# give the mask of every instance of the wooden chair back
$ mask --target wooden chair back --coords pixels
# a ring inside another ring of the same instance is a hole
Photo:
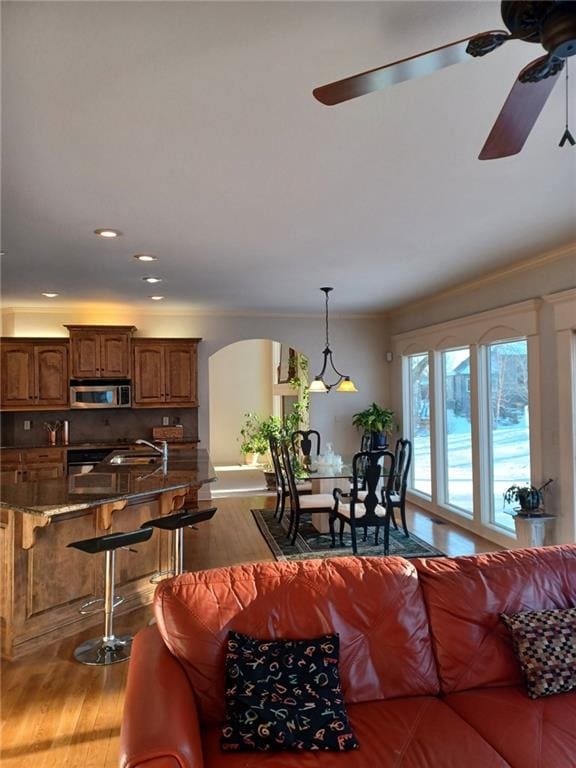
[[[298,441],[301,453],[305,457],[309,457],[312,452],[312,441],[311,437],[314,437],[316,444],[316,455],[320,455],[321,443],[321,438],[320,433],[316,430],[298,430],[291,434],[292,449],[296,453],[298,449]]]

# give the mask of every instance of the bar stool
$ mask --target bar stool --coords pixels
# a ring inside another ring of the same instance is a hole
[[[154,583],[166,577],[179,575],[183,573],[183,535],[185,527],[192,527],[197,523],[211,519],[217,511],[216,506],[206,509],[197,509],[183,510],[170,515],[151,519],[142,524],[141,529],[159,528],[172,531],[172,547],[171,570],[154,574],[150,581]]]
[[[152,536],[152,530],[140,529],[130,532],[119,532],[88,539],[71,542],[66,546],[78,549],[89,554],[105,553],[105,593],[104,598],[97,598],[84,603],[79,610],[83,614],[91,613],[85,609],[95,603],[104,602],[105,626],[103,637],[86,641],[74,650],[74,657],[81,663],[89,665],[107,665],[128,660],[130,656],[132,636],[128,635],[116,637],[113,631],[113,620],[114,610],[124,599],[120,597],[115,598],[114,592],[115,582],[115,550],[119,548],[128,548],[132,545],[147,541]]]

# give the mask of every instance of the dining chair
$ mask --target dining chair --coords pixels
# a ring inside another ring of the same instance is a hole
[[[375,545],[379,544],[379,529],[384,528],[384,555],[389,553],[389,530],[391,515],[390,495],[392,491],[395,477],[394,470],[394,453],[382,449],[381,451],[365,451],[354,454],[353,463],[352,487],[348,495],[338,488],[333,491],[335,503],[329,519],[332,546],[336,546],[334,522],[339,521],[339,544],[344,545],[343,536],[345,524],[350,525],[353,553],[357,555],[357,539],[356,530],[359,526],[364,529],[364,541],[367,536],[367,528],[375,527]],[[383,478],[383,488],[379,488],[381,478]]]
[[[289,447],[287,443],[282,443],[281,449],[284,471],[287,480],[290,497],[290,506],[291,512],[290,521],[287,534],[291,539],[291,543],[294,544],[299,530],[301,516],[305,513],[309,514],[330,512],[334,504],[334,499],[332,494],[326,493],[304,495],[299,493],[292,465],[292,459]]]
[[[312,453],[312,441],[311,436],[314,436],[316,444],[316,455],[320,455],[321,445],[321,437],[319,431],[311,429],[313,430],[296,430],[291,436],[292,447],[295,454],[297,453],[299,443],[300,451],[305,460],[309,460]]]
[[[405,505],[408,476],[412,459],[412,444],[410,440],[401,438],[396,441],[395,451],[394,478],[390,494],[390,498],[391,514],[393,522],[397,528],[394,516],[394,509],[399,509],[401,518],[401,521],[405,536],[409,536],[406,520]]]
[[[280,444],[277,438],[270,436],[269,441],[270,452],[275,476],[276,492],[276,506],[274,515],[280,522],[284,516],[286,498],[290,496],[288,485],[282,465]],[[298,495],[310,493],[312,486],[310,482],[297,483],[297,489]]]

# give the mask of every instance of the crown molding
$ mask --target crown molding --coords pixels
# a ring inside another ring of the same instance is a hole
[[[255,312],[214,309],[152,309],[147,306],[133,306],[127,307],[123,305],[117,308],[111,307],[104,307],[104,313],[108,316],[120,315],[126,317],[142,315],[158,317],[197,317],[275,319],[312,319],[316,320],[324,317],[324,312],[304,313],[277,313]],[[88,309],[97,310],[98,304],[79,303],[46,307],[36,305],[24,306],[19,305],[2,308],[1,312],[2,316],[33,315],[57,315],[83,313]],[[363,313],[354,313],[330,312],[330,320],[365,320],[384,319],[387,313],[383,312]]]
[[[464,329],[471,327],[492,326],[496,323],[501,324],[507,320],[517,323],[522,318],[527,335],[531,335],[537,332],[536,316],[544,300],[540,299],[529,299],[524,301],[457,318],[392,335],[392,339],[395,344],[415,341],[431,335],[444,335],[449,336],[453,334],[457,337],[461,336]]]
[[[557,249],[551,250],[537,256],[521,260],[504,267],[498,268],[487,273],[459,284],[439,291],[409,303],[397,307],[386,312],[387,319],[412,312],[420,308],[441,300],[465,293],[501,280],[519,273],[529,271],[572,255],[576,259],[576,241]]]

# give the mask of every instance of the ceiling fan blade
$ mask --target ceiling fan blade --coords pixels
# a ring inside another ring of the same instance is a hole
[[[523,69],[514,84],[479,155],[479,160],[496,159],[511,156],[520,152],[558,79],[562,66],[543,79],[535,81],[526,81],[522,80],[528,70],[538,67],[549,59],[547,55],[532,62]]]
[[[323,104],[331,106],[384,88],[388,86],[429,74],[446,67],[467,60],[468,56],[480,56],[493,50],[511,37],[506,31],[494,30],[457,41],[408,58],[397,61],[314,89],[313,96]]]

